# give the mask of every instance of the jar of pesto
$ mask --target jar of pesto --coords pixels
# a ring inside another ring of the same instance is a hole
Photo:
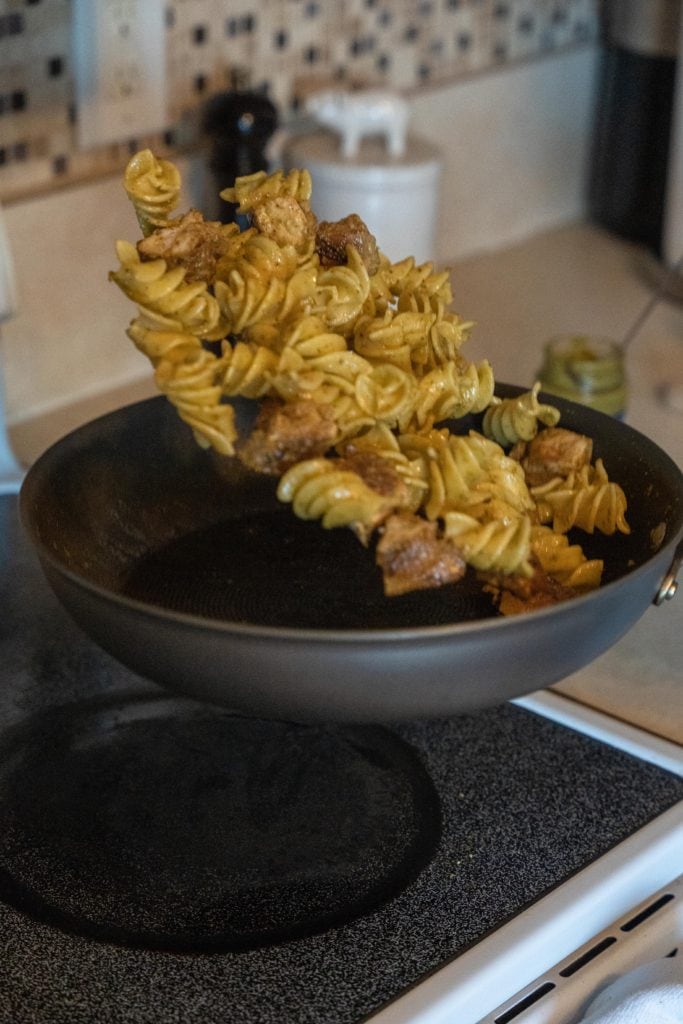
[[[551,338],[545,345],[543,362],[536,376],[544,391],[582,404],[612,416],[624,418],[627,399],[627,383],[623,349],[614,340],[586,335],[564,335]]]

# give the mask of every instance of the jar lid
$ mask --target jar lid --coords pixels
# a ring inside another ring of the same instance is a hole
[[[361,141],[356,155],[350,159],[341,154],[341,138],[336,132],[321,130],[310,134],[292,137],[283,149],[283,159],[287,167],[307,168],[317,182],[336,183],[373,188],[407,187],[414,185],[423,187],[427,183],[435,183],[441,170],[442,161],[438,147],[410,134],[407,139],[404,153],[399,158],[389,155],[383,140],[376,136],[368,136]]]

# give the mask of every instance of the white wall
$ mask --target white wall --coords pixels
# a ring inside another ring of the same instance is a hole
[[[424,94],[412,101],[414,130],[442,147],[445,167],[440,205],[439,259],[446,262],[516,242],[547,228],[581,218],[584,213],[584,187],[597,53],[588,47],[479,77]],[[115,264],[114,243],[117,238],[138,238],[136,221],[117,177],[8,206],[4,214],[14,256],[19,295],[19,313],[2,328],[7,418],[16,423],[73,401],[149,375],[149,366],[123,333],[133,314],[132,306],[106,277]],[[177,161],[189,181],[188,163]]]
[[[511,244],[550,227],[580,218],[585,213],[585,184],[589,155],[598,51],[589,48],[476,78],[413,101],[413,121],[418,130],[443,148],[445,168],[438,246],[439,259],[448,261]]]

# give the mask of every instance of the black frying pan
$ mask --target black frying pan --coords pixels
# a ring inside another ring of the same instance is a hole
[[[683,543],[683,474],[663,451],[642,435],[622,423],[572,403],[551,399],[561,410],[563,426],[591,435],[612,479],[621,483],[629,499],[630,536],[578,537],[588,556],[605,558],[604,586],[572,601],[520,617],[500,618],[474,578],[443,588],[390,599],[383,597],[380,570],[348,529],[324,531],[318,523],[303,523],[275,499],[275,480],[248,472],[239,462],[199,448],[171,406],[161,396],[117,411],[76,430],[49,449],[29,471],[21,493],[22,519],[56,595],[88,634],[129,668],[176,691],[263,718],[359,721],[445,716],[493,704],[548,686],[589,663],[627,632],[659,594]],[[476,417],[458,423],[459,431],[480,426]],[[239,418],[249,417],[252,403],[237,404]],[[499,385],[500,396],[517,395],[522,389]]]

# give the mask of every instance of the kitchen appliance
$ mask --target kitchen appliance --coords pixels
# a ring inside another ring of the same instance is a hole
[[[0,699],[0,935],[4,950],[0,1011],[14,1024],[117,1020],[215,1024],[221,1021],[419,1024],[541,1021],[568,1024],[581,1003],[585,965],[610,964],[671,953],[680,937],[679,915],[672,912],[683,848],[683,758],[678,748],[584,712],[553,694],[508,703],[501,673],[488,682],[487,648],[499,646],[501,660],[513,661],[504,632],[491,619],[449,626],[450,682],[460,669],[456,636],[477,632],[479,694],[435,712],[429,643],[399,683],[410,699],[397,702],[378,659],[364,687],[378,689],[380,704],[371,705],[353,685],[364,658],[348,657],[363,639],[351,621],[340,646],[328,644],[325,680],[314,658],[296,657],[296,644],[277,644],[252,677],[241,674],[269,639],[311,642],[314,631],[271,622],[293,597],[295,617],[307,607],[292,587],[279,591],[272,571],[261,588],[253,547],[241,601],[267,623],[251,631],[248,654],[221,673],[211,696],[203,689],[207,668],[239,646],[239,629],[217,647],[211,644],[212,623],[225,616],[215,542],[174,590],[150,551],[130,593],[112,597],[131,552],[139,558],[154,523],[215,527],[225,515],[221,480],[240,491],[240,509],[262,510],[262,479],[228,474],[229,463],[180,441],[181,424],[162,398],[96,420],[56,445],[29,471],[21,505],[34,547],[22,536],[13,497],[0,502],[2,658],[9,671]],[[571,659],[580,624],[589,643],[602,616],[618,633],[653,600],[673,594],[682,513],[680,472],[637,432],[592,412],[563,405],[564,421],[598,435],[611,456],[625,451],[614,473],[634,479],[634,525],[649,542],[630,549],[603,590],[606,602],[572,623],[571,606],[530,616],[528,689],[546,683],[550,658]],[[151,648],[148,675],[167,681],[159,667],[169,656],[177,668],[163,691],[109,657],[102,646],[126,661],[130,650]],[[390,641],[408,638],[390,668],[398,670],[421,632],[432,640],[444,626],[393,624]],[[179,678],[182,642],[166,654],[167,641],[185,625],[200,629],[190,653],[194,669]],[[101,643],[95,647],[65,614],[46,584],[43,568],[65,605]],[[147,469],[128,490],[122,468],[132,460]],[[534,663],[534,644],[553,629],[544,665]],[[193,590],[197,569],[211,565],[219,573]],[[650,529],[664,523],[665,542],[652,551]],[[148,439],[144,452],[129,443],[129,430]],[[187,610],[187,596],[219,599]],[[154,608],[161,596],[180,611]],[[648,501],[637,500],[647,471]],[[180,469],[166,494],[158,486]],[[614,945],[612,931],[633,939]]]
[[[513,1021],[517,1024],[573,1024],[590,993],[629,964],[670,954],[681,940],[681,888],[675,877],[683,860],[683,758],[680,748],[549,693],[461,716],[370,727],[370,738],[340,727],[368,772],[357,775],[359,808],[370,789],[394,800],[403,790],[381,791],[393,773],[385,752],[408,750],[397,778],[410,781],[416,761],[438,795],[439,835],[417,874],[414,859],[385,901],[350,920],[275,943],[234,950],[220,948],[221,902],[232,866],[225,856],[221,817],[245,780],[230,774],[225,738],[235,726],[231,713],[171,695],[124,668],[86,637],[58,603],[20,526],[15,497],[0,498],[0,644],[4,678],[0,694],[0,837],[0,1020],[18,1024],[90,1024],[95,1020],[129,1024],[222,1024],[226,1019],[248,1024],[359,1024],[471,1024]],[[249,822],[265,836],[284,820],[298,786],[310,792],[314,782],[305,768],[298,780],[285,770],[278,816]],[[309,902],[319,890],[315,874],[291,879]],[[337,832],[348,835],[348,788],[337,814]],[[194,933],[195,949],[178,948],[179,923]],[[348,876],[325,879],[338,897],[348,891]],[[356,884],[364,866],[347,853],[345,864]],[[244,901],[256,877],[242,875]],[[385,746],[367,745],[378,731]]]
[[[643,244],[669,268],[679,259],[683,246],[683,207],[681,203],[681,182],[683,178],[683,76],[680,71],[683,34],[682,6],[680,0],[620,0],[607,4],[597,99],[589,188],[589,210],[596,221],[628,239]]]

